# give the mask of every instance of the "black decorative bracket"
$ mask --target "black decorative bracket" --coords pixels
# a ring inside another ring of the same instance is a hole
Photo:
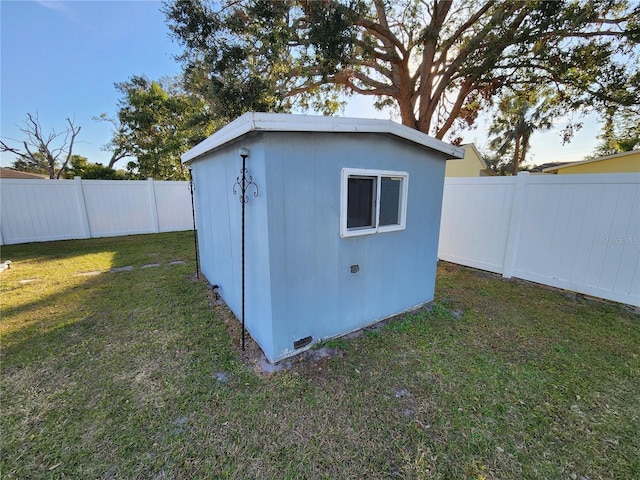
[[[250,188],[254,188],[253,196],[258,197],[259,192],[257,184],[253,180],[252,176],[247,177],[248,170],[245,166],[245,157],[243,157],[243,166],[241,170],[241,176],[236,177],[236,181],[233,187],[233,194],[237,195],[239,190],[241,193],[239,197],[240,202],[244,204],[248,203],[249,199],[247,192]]]

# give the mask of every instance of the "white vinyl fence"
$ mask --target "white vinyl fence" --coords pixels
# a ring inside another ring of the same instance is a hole
[[[0,179],[0,244],[11,244],[69,239],[75,239],[187,230],[193,227],[190,195],[188,182],[170,181],[138,181],[82,180],[77,177],[72,180]]]
[[[633,305],[640,306],[640,174],[542,175],[525,174],[511,177],[447,178],[445,182],[438,257],[444,260],[502,274],[505,278],[515,277]],[[38,180],[0,179],[0,244],[6,244],[187,230],[193,228],[188,182],[83,180],[77,178],[73,180]]]
[[[445,183],[438,255],[440,259],[527,280],[633,305],[640,306],[640,174],[536,175],[522,173],[514,177],[447,178]]]

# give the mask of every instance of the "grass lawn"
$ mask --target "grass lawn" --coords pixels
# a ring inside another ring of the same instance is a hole
[[[7,479],[75,478],[90,479],[239,478],[282,479],[294,478],[547,479],[640,479],[640,315],[618,304],[588,300],[545,288],[445,263],[439,265],[435,303],[432,308],[398,318],[355,339],[328,342],[337,354],[316,363],[298,363],[290,370],[263,377],[247,367],[237,351],[238,339],[210,304],[207,286],[194,280],[193,242],[190,232],[11,246],[2,247],[2,260],[12,259],[12,268],[0,274],[2,311],[1,340],[1,428],[0,477]],[[131,265],[134,270],[111,273],[110,268]]]

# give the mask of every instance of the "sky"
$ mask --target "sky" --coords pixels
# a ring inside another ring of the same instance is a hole
[[[171,39],[161,10],[162,2],[153,0],[121,1],[22,1],[0,0],[0,136],[6,143],[24,138],[21,130],[28,113],[37,114],[43,129],[48,132],[64,130],[67,117],[82,127],[74,151],[93,162],[108,163],[109,154],[101,149],[111,139],[111,125],[92,120],[103,113],[116,117],[119,95],[113,83],[127,81],[132,75],[145,75],[151,79],[177,75],[182,70],[174,57],[180,53],[181,47]],[[550,131],[533,135],[529,165],[534,165],[554,161],[577,161],[592,153],[596,145],[600,126],[595,116],[584,118],[584,126],[569,145],[562,146],[559,132],[566,122],[564,118]],[[353,96],[341,116],[396,119],[387,111],[376,111],[369,97]],[[486,144],[489,118],[480,119],[478,128],[464,133],[464,142],[474,142],[481,150]],[[1,166],[7,166],[16,158],[12,153],[0,153]],[[122,160],[116,167],[124,167]]]

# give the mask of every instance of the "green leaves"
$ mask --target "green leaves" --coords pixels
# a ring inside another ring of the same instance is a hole
[[[19,158],[12,163],[11,168],[18,171],[37,174],[50,175],[49,166],[43,153],[39,152],[35,152],[32,157]]]
[[[86,157],[79,155],[72,155],[70,162],[70,166],[65,174],[65,178],[72,178],[78,176],[84,179],[122,180],[127,178],[123,170],[116,170],[108,166],[105,166],[99,163],[90,163]]]
[[[133,76],[129,81],[116,84],[116,88],[123,94],[119,104],[118,119],[122,127],[111,143],[137,159],[128,163],[127,168],[134,178],[145,178],[152,177],[159,180],[184,180],[188,176],[180,161],[180,155],[212,133],[215,125],[205,102],[197,95],[185,92],[175,79],[165,79],[160,82],[152,81],[145,77]]]
[[[628,108],[624,109],[618,109],[608,112],[605,124],[602,133],[599,137],[600,141],[594,154],[598,156],[610,155],[640,149],[640,108]]]
[[[326,114],[335,113],[346,95],[357,93],[376,97],[376,106],[396,105],[403,123],[440,138],[457,136],[459,130],[473,125],[479,112],[490,107],[501,89],[528,90],[534,85],[550,85],[558,92],[554,101],[571,111],[640,104],[638,81],[638,27],[640,23],[640,7],[631,7],[628,1],[613,0],[604,2],[564,1],[423,1],[405,0],[392,2],[381,0],[307,1],[229,0],[218,2],[202,0],[175,0],[165,3],[166,19],[174,37],[184,48],[182,60],[188,90],[201,96],[220,121],[230,120],[247,111],[289,111],[296,108],[311,108]]]
[[[511,153],[511,173],[516,175],[521,165],[525,162],[532,134],[537,130],[548,130],[552,125],[552,119],[560,114],[554,107],[553,93],[548,89],[537,89],[526,91],[509,91],[502,96],[498,105],[499,109],[489,131],[491,139],[490,146],[499,157]]]

